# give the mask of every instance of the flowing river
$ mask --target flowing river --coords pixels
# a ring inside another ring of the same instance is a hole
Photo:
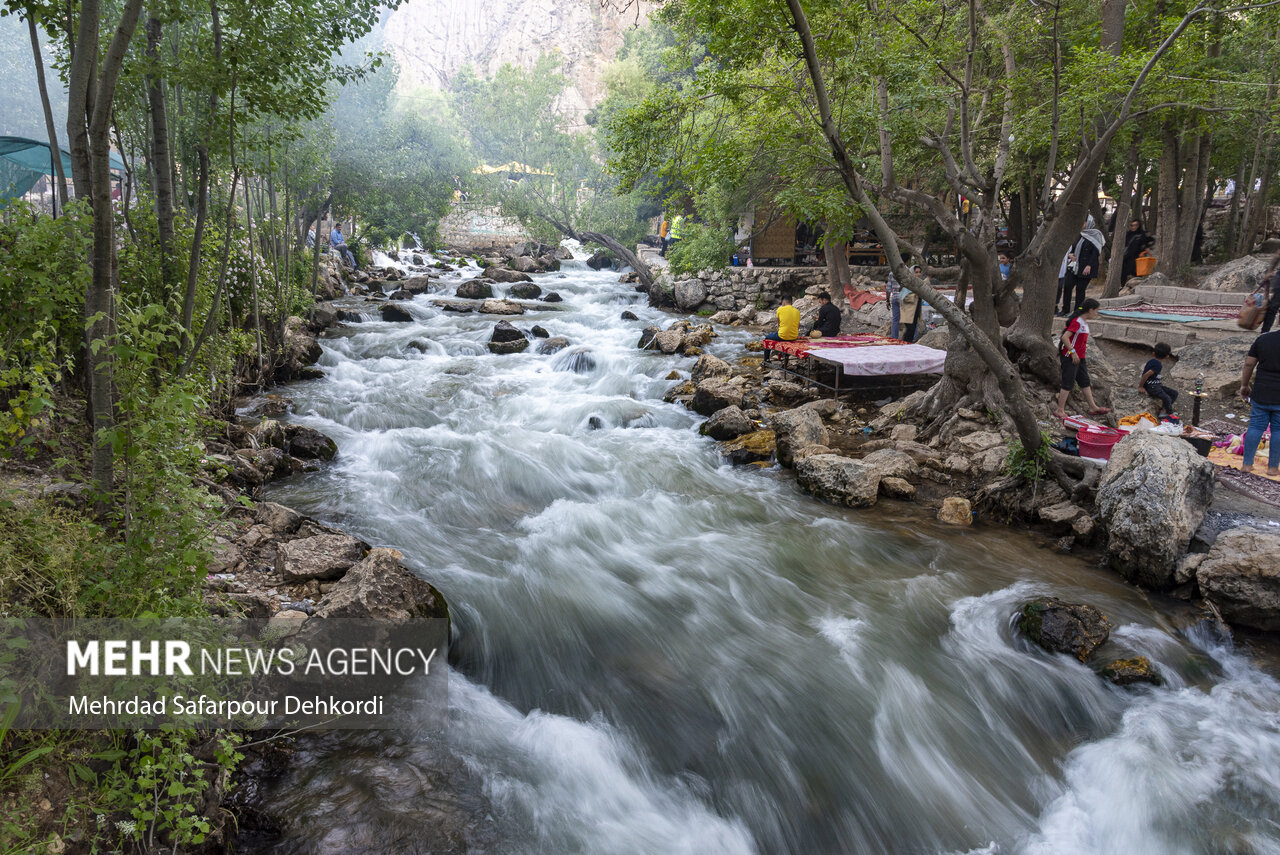
[[[689,369],[693,359],[637,351],[641,327],[670,321],[612,274],[573,261],[536,281],[565,297],[557,311],[538,306],[513,322],[525,330],[537,323],[574,344],[557,355],[490,355],[484,345],[497,317],[443,312],[422,295],[411,304],[416,323],[366,322],[324,341],[324,379],[289,386],[298,420],[332,435],[341,453],[326,470],[271,486],[269,497],[399,551],[449,599],[456,628],[446,733],[349,738],[331,750],[315,745],[273,796],[296,820],[276,852],[440,852],[718,855],[732,853],[1126,853],[1280,853],[1280,682],[1245,651],[1224,644],[1169,602],[1154,601],[1089,563],[1042,549],[1031,537],[1008,529],[949,529],[908,505],[886,502],[869,511],[848,511],[812,500],[783,471],[732,468],[695,428],[699,417],[661,400],[671,369]],[[1044,653],[1016,636],[1010,619],[1021,602],[1041,593],[1094,604],[1113,620],[1113,653],[1147,655],[1167,680],[1163,687],[1117,688],[1074,661]],[[482,813],[471,830],[442,841],[432,825],[460,804]],[[740,353],[747,334],[729,330],[709,350],[730,358]],[[627,308],[642,322],[619,320]]]

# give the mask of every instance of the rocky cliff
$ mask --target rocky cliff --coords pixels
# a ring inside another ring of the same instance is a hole
[[[605,95],[601,74],[621,46],[626,30],[638,24],[659,3],[616,0],[410,0],[394,12],[385,24],[385,40],[401,65],[403,78],[410,84],[444,88],[456,70],[469,63],[483,74],[491,74],[508,61],[528,68],[544,53],[558,52],[564,59],[564,71],[571,81],[560,108],[577,122]]]

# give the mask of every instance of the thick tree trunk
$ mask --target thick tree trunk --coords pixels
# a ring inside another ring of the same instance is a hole
[[[648,290],[652,287],[654,280],[652,272],[648,265],[639,258],[636,253],[622,244],[611,236],[596,232],[580,232],[576,236],[580,241],[600,244],[606,247],[630,266],[636,273],[642,285]]]
[[[1233,184],[1226,230],[1222,246],[1224,253],[1229,255],[1234,249],[1240,228],[1239,218],[1240,214],[1240,201],[1243,183],[1245,179],[1246,159],[1242,157]]]
[[[151,155],[158,234],[162,268],[160,273],[167,293],[176,286],[178,279],[175,254],[175,215],[173,195],[173,175],[170,169],[170,146],[164,83],[156,73],[147,77],[147,93],[151,130]],[[146,22],[147,47],[146,52],[149,61],[158,67],[162,32],[162,22],[153,15]]]
[[[1136,178],[1139,156],[1138,145],[1134,143],[1130,149],[1116,214],[1116,226],[1112,236],[1112,246],[1102,298],[1112,298],[1118,296],[1122,285],[1123,262],[1128,236],[1128,223],[1135,218],[1132,213],[1134,190],[1133,186]]]
[[[1178,248],[1179,228],[1178,207],[1179,199],[1178,188],[1182,162],[1177,126],[1172,119],[1165,121],[1161,127],[1162,150],[1159,162],[1159,176],[1158,229],[1156,236],[1157,271],[1169,277],[1175,276],[1178,268]]]
[[[64,209],[68,201],[68,189],[63,167],[60,148],[57,135],[56,126],[48,93],[44,68],[39,42],[39,37],[34,12],[29,9],[26,14],[33,55],[33,60],[50,149],[52,166],[56,184],[56,198]]]

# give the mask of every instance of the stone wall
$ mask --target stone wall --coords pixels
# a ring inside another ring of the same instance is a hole
[[[528,240],[528,235],[519,223],[502,217],[498,209],[483,207],[474,203],[455,204],[451,213],[439,222],[440,237],[445,246],[462,253],[477,253],[502,252],[518,243]]]

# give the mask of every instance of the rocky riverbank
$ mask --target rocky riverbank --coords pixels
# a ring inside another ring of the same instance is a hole
[[[1134,584],[1202,603],[1207,613],[1243,628],[1280,630],[1280,566],[1273,560],[1280,546],[1280,528],[1273,519],[1235,517],[1223,528],[1221,514],[1211,514],[1216,480],[1215,467],[1180,438],[1139,432],[1120,442],[1106,466],[1081,458],[1057,458],[1070,474],[1071,490],[1049,478],[1031,479],[1018,467],[1012,431],[997,413],[961,409],[940,433],[930,434],[918,414],[927,389],[878,406],[856,394],[842,402],[822,397],[792,376],[764,364],[754,341],[742,356],[729,362],[701,350],[716,334],[715,325],[676,320],[665,329],[644,329],[637,346],[698,357],[687,376],[678,372],[666,397],[707,417],[700,430],[720,443],[723,454],[734,463],[793,468],[800,487],[821,499],[854,508],[869,508],[884,500],[913,502],[935,511],[939,519],[950,524],[999,523],[1032,527],[1056,539],[1056,549],[1093,554]]]

